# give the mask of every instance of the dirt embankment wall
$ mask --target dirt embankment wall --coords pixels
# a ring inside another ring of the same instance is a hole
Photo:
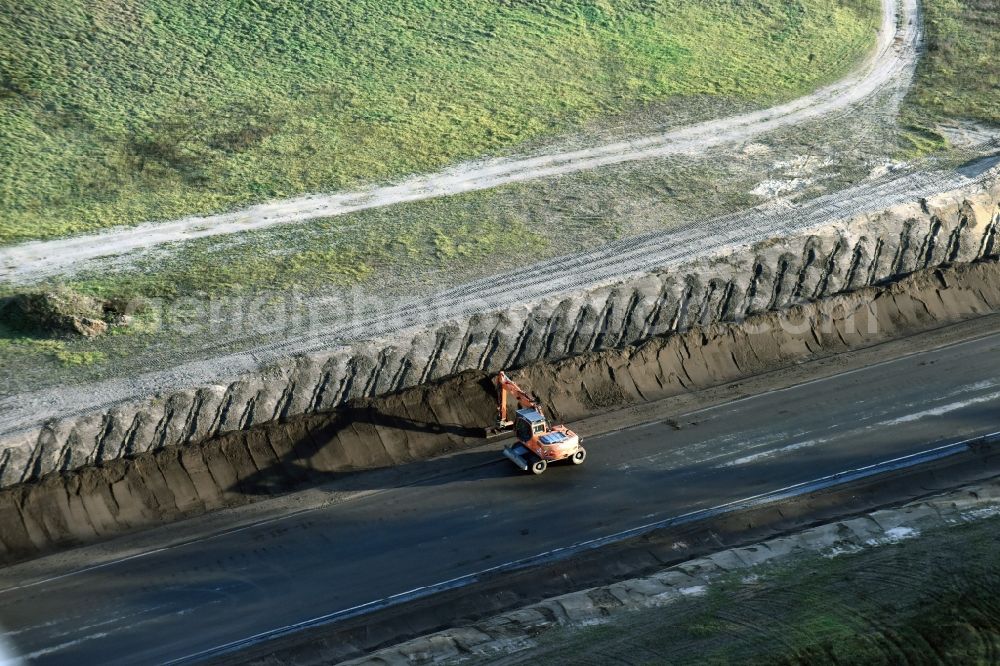
[[[263,423],[193,444],[166,447],[83,467],[0,490],[0,561],[13,561],[64,546],[98,540],[122,532],[249,501],[307,483],[328,480],[351,470],[401,465],[481,443],[480,430],[495,417],[489,374],[473,370],[374,399],[358,399],[336,410]],[[570,421],[600,411],[673,396],[980,315],[1000,311],[1000,264],[992,260],[923,270],[892,284],[865,288],[776,312],[756,314],[739,323],[717,323],[647,340],[635,346],[589,353],[553,363],[536,362],[513,373],[541,397],[555,419]]]
[[[951,263],[968,263],[995,252],[1000,243],[996,237],[1000,219],[1000,182],[976,186],[830,224],[801,234],[765,241],[740,251],[681,264],[599,288],[581,290],[512,308],[483,312],[462,320],[450,320],[330,351],[292,358],[264,372],[223,385],[203,386],[50,423],[5,437],[0,443],[0,487],[42,479],[46,475],[114,461],[172,447],[196,444],[261,425],[329,411],[357,399],[385,395],[469,370],[492,372],[609,349],[620,349],[657,336],[722,322],[731,322],[891,280],[920,269]]]

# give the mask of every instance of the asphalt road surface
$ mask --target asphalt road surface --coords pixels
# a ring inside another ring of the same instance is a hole
[[[999,334],[685,415],[677,425],[657,421],[585,440],[590,458],[583,467],[553,466],[541,478],[522,474],[497,454],[466,453],[469,469],[401,488],[387,488],[338,504],[98,568],[19,587],[7,581],[0,593],[0,620],[9,640],[32,662],[58,664],[160,663],[193,655],[250,636],[633,527],[1000,429],[1000,338]]]

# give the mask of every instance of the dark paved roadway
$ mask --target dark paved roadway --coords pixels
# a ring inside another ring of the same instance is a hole
[[[372,494],[285,519],[27,587],[0,591],[0,621],[12,643],[33,662],[57,664],[157,663],[183,657],[267,631],[664,518],[715,505],[1000,429],[1000,334],[686,415],[679,426],[656,422],[585,440],[590,456],[582,468],[554,466],[541,478],[521,474],[497,454],[463,453],[470,470]]]

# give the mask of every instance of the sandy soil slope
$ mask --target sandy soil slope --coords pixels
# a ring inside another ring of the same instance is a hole
[[[243,337],[243,350],[234,351],[229,340],[207,339],[198,342],[190,357],[163,367],[114,376],[87,384],[86,391],[79,384],[67,383],[0,398],[0,434],[14,433],[53,418],[65,418],[151,395],[209,383],[220,383],[295,355],[334,349],[357,341],[379,339],[423,326],[461,320],[478,313],[501,311],[580,289],[615,283],[648,271],[673,269],[686,262],[720,257],[772,238],[786,238],[870,212],[884,211],[895,204],[915,202],[939,193],[991,183],[999,175],[996,156],[972,171],[927,172],[870,183],[822,198],[779,214],[761,209],[717,220],[710,228],[695,224],[674,231],[619,241],[586,253],[543,262],[512,275],[475,281],[396,307],[385,307],[360,314],[348,320],[334,312],[307,329],[288,333],[279,339]]]
[[[0,489],[0,564],[206,513],[321,484],[321,504],[348,488],[366,489],[416,483],[451,466],[435,456],[452,455],[460,477],[482,463],[513,469],[498,454],[501,441],[483,442],[482,429],[496,417],[487,373],[472,371],[331,411],[266,422],[199,442],[142,451],[136,448],[126,457],[107,458],[31,482]],[[728,402],[866,367],[883,360],[912,355],[974,339],[964,352],[978,372],[990,362],[982,352],[1000,340],[1000,313],[1000,293],[1000,265],[994,260],[923,271],[892,284],[866,288],[786,311],[762,313],[739,323],[699,328],[629,347],[589,353],[554,363],[533,363],[512,373],[538,396],[551,420],[567,423],[586,440],[643,422],[682,423],[686,414]],[[728,462],[718,463],[736,472],[760,461],[786,460],[790,454],[817,455],[817,447],[849,447],[852,441],[874,446],[874,424],[888,417],[868,403],[863,425],[859,406],[846,406],[850,417],[833,421],[853,424],[845,431],[808,434],[810,423],[793,427],[783,416],[784,437],[753,435],[747,423],[741,436],[724,444]],[[920,361],[946,389],[931,392],[928,378],[916,380],[917,398],[887,391],[890,409],[906,408],[905,420],[922,428],[918,438],[930,437],[926,418],[958,414],[963,409],[1000,401],[996,382],[979,380],[953,358],[949,361]],[[700,444],[688,450],[671,434],[669,447],[655,448],[649,460],[630,452],[626,469],[693,464],[704,454]],[[352,475],[351,471],[375,469],[374,477]],[[944,427],[953,436],[957,425],[949,420]],[[0,478],[9,478],[13,462]]]

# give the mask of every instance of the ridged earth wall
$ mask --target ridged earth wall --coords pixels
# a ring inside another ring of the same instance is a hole
[[[380,396],[470,369],[492,372],[540,361],[554,361],[590,351],[624,347],[658,335],[714,323],[727,322],[891,280],[921,269],[949,263],[969,263],[1000,250],[1000,181],[994,180],[880,211],[848,218],[794,235],[762,241],[729,254],[717,254],[590,289],[579,289],[540,300],[410,328],[386,337],[292,358],[229,383],[198,386],[71,418],[59,419],[0,439],[0,487],[40,479],[45,475],[173,446],[183,446],[260,424],[333,409],[355,398]]]

